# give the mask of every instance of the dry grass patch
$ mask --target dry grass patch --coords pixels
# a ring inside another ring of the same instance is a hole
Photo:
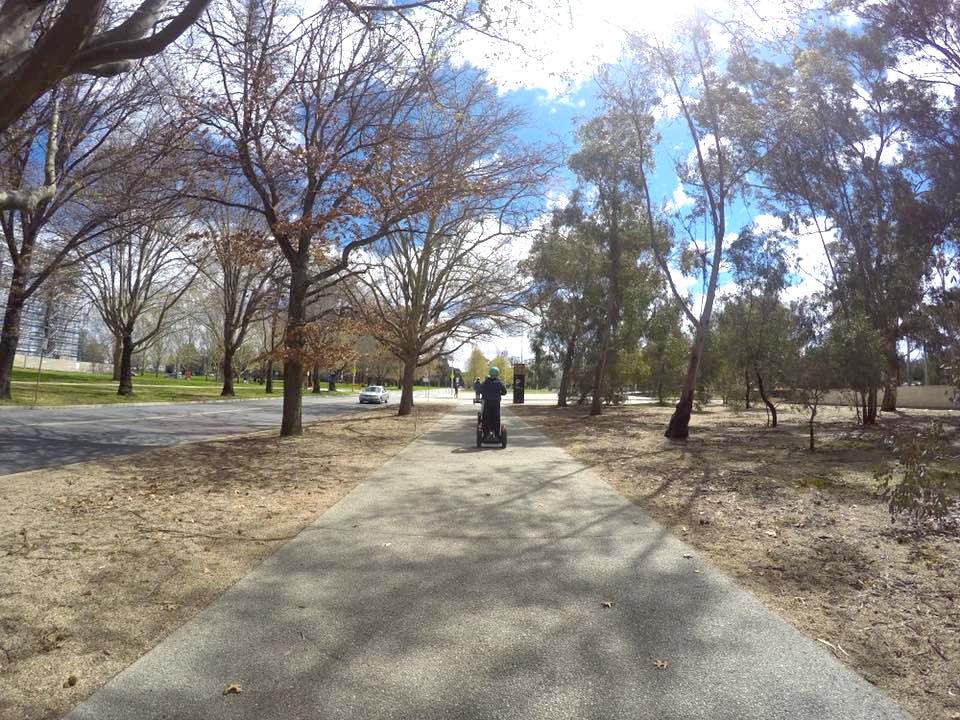
[[[529,405],[512,410],[538,424],[578,459],[594,467],[613,487],[708,556],[716,566],[732,576],[812,638],[828,644],[835,655],[923,720],[960,719],[960,538],[957,531],[957,504],[950,530],[919,538],[892,525],[884,502],[878,497],[873,472],[879,463],[891,457],[882,440],[889,432],[914,432],[934,418],[942,420],[949,444],[948,471],[960,480],[960,414],[916,411],[883,416],[877,429],[856,427],[847,409],[824,408],[818,434],[819,452],[809,453],[803,416],[784,409],[778,429],[766,428],[763,410],[736,414],[717,406],[693,417],[690,440],[679,444],[662,438],[672,409],[638,405],[605,409],[602,417],[590,418],[587,408],[556,409]]]
[[[215,599],[454,406],[433,404],[417,408],[418,418],[398,418],[389,410],[335,417],[309,426],[303,438],[283,440],[263,435],[162,449],[51,470],[37,470],[0,479],[0,720],[35,720],[58,717]]]

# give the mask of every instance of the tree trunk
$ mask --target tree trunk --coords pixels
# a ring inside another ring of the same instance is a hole
[[[568,403],[567,400],[572,374],[572,368],[576,347],[576,332],[569,337],[566,347],[562,368],[560,385],[558,389],[558,407],[566,407]]]
[[[745,369],[745,409],[748,410],[750,409],[750,396],[751,386],[749,369]]]
[[[689,435],[689,424],[692,411],[700,358],[706,339],[706,334],[698,331],[696,335],[689,360],[687,373],[683,389],[664,436],[670,439],[685,440]]]
[[[412,411],[414,403],[413,394],[417,365],[417,356],[412,356],[407,358],[404,362],[401,394],[401,398],[398,415],[403,416],[409,415]]]
[[[267,361],[265,372],[265,394],[273,394],[273,360],[272,358]]]
[[[304,330],[306,318],[306,294],[308,282],[306,263],[301,261],[291,265],[291,269],[287,327],[284,339],[285,354],[283,368],[284,385],[283,392],[283,412],[280,433],[282,437],[302,435],[302,406],[303,374]]]
[[[882,410],[885,412],[892,412],[896,411],[897,401],[897,390],[899,383],[899,360],[897,349],[896,340],[894,339],[885,344],[885,353],[887,362],[887,366],[884,379],[884,388],[882,400]]]
[[[0,332],[0,401],[12,401],[12,373],[18,344],[24,299],[11,287],[5,310],[2,328]]]
[[[315,364],[312,370],[312,379],[313,383],[312,390],[313,394],[321,394],[320,371],[319,364]]]
[[[758,369],[756,375],[758,382],[758,388],[761,399],[765,404],[771,415],[771,427],[777,427],[778,420],[776,407],[769,399],[765,392],[762,377]]]
[[[132,361],[133,345],[132,338],[130,333],[123,333],[121,341],[120,370],[119,386],[117,394],[123,396],[128,396],[133,394],[132,376]]]
[[[122,351],[122,339],[119,335],[115,335],[113,345],[113,358],[112,379],[118,382],[121,378],[121,370],[120,370]]]
[[[225,348],[222,364],[223,380],[223,387],[221,393],[221,397],[231,397],[235,396],[233,377],[233,361],[234,351],[229,348]]]
[[[811,408],[811,414],[809,422],[809,448],[811,452],[815,451],[814,423],[817,412],[817,407],[815,406]]]
[[[870,387],[867,394],[867,405],[864,420],[864,425],[876,425],[877,407],[877,401],[878,389],[875,387]]]
[[[594,373],[592,388],[591,416],[599,416],[602,412],[602,389],[606,368],[611,336],[611,325],[614,320],[615,309],[612,302],[608,304],[607,318],[605,323],[601,340],[600,349]]]

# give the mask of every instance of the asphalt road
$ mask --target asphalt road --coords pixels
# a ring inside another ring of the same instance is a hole
[[[282,406],[281,397],[269,399],[199,403],[195,402],[120,406],[115,405],[37,408],[0,408],[0,475],[88,460],[160,446],[170,446],[185,442],[279,428]],[[360,405],[356,396],[326,398],[304,394],[303,422],[307,423],[334,414],[364,409],[374,411],[392,406]],[[395,411],[396,396],[390,400]]]
[[[802,635],[616,493],[592,471],[572,459],[536,429],[503,412],[511,433],[509,448],[474,449],[474,409],[464,403],[207,608],[71,712],[67,720],[491,720],[904,720],[908,717],[876,689],[838,662],[822,645]],[[240,685],[241,694],[223,694],[230,684]]]

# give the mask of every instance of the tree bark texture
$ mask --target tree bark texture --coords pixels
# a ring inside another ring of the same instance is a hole
[[[132,365],[133,345],[131,333],[126,332],[121,336],[120,375],[117,395],[128,396],[133,394],[132,376]]]
[[[308,283],[306,261],[291,265],[290,287],[287,328],[284,340],[285,353],[284,362],[283,414],[281,424],[281,437],[302,435],[302,400],[304,359],[303,361],[304,341],[303,333],[306,320],[306,295]]]
[[[750,409],[750,397],[751,387],[750,374],[749,369],[745,369],[744,373],[745,385],[745,409],[748,410]]]
[[[413,388],[415,380],[417,365],[417,357],[407,357],[404,362],[401,395],[401,400],[399,408],[398,415],[403,416],[411,414],[414,405]]]
[[[112,373],[112,378],[115,382],[120,380],[120,366],[122,351],[122,339],[118,336],[114,336],[113,341],[113,347],[112,358],[113,362]],[[175,368],[175,372],[179,372],[179,365]]]
[[[234,350],[228,347],[224,349],[224,354],[222,363],[223,381],[221,396],[228,397],[233,397],[235,394],[233,379],[233,362]]]
[[[694,396],[696,388],[696,382],[701,354],[706,337],[702,330],[698,330],[691,351],[683,391],[672,415],[667,429],[665,433],[665,437],[676,440],[686,440],[689,435],[689,424],[692,412]]]
[[[896,347],[896,340],[888,341],[885,345],[885,352],[887,364],[884,379],[884,388],[882,400],[882,410],[885,412],[892,412],[896,411],[897,403],[897,390],[899,383],[899,359]]]
[[[312,370],[312,390],[313,394],[320,394],[321,392],[320,369],[319,365],[315,364]]]
[[[602,412],[603,390],[603,383],[605,376],[610,344],[612,328],[616,311],[612,300],[608,305],[607,317],[605,322],[601,339],[599,354],[594,370],[590,416],[599,416]]]
[[[12,401],[12,389],[11,382],[15,356],[19,340],[20,327],[24,300],[15,290],[16,286],[12,285],[7,300],[0,337],[0,401]]]
[[[560,385],[558,391],[558,407],[566,407],[568,404],[568,397],[569,387],[571,382],[573,362],[576,348],[576,333],[570,335],[567,343],[563,362]]]
[[[273,394],[273,360],[269,359],[266,364],[265,375],[265,394]]]
[[[765,392],[765,391],[762,377],[758,369],[756,372],[759,393],[767,409],[771,415],[771,427],[777,427],[778,422],[776,406],[772,403]]]

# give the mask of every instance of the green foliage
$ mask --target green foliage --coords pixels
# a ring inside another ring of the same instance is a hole
[[[950,506],[944,474],[935,472],[931,466],[942,458],[944,449],[943,429],[940,422],[934,421],[920,433],[887,439],[898,459],[895,463],[888,463],[874,474],[882,496],[887,501],[892,522],[903,516],[914,529],[920,531],[930,520],[942,526]]]
[[[505,354],[501,354],[490,361],[489,366],[492,367],[496,366],[499,370],[499,378],[508,386],[512,384],[514,375],[512,364]]]
[[[465,383],[469,385],[477,378],[483,379],[487,375],[489,368],[489,362],[480,349],[474,346],[471,353],[464,373]]]
[[[849,388],[862,397],[867,397],[880,386],[885,365],[883,350],[883,336],[866,316],[854,313],[834,317],[827,339],[831,356],[833,360],[833,372],[838,385]]]
[[[665,303],[658,306],[650,317],[645,334],[645,343],[640,352],[637,383],[656,398],[662,405],[667,399],[678,396],[683,384],[689,350],[689,341],[683,334],[681,328],[681,309],[674,303]]]

